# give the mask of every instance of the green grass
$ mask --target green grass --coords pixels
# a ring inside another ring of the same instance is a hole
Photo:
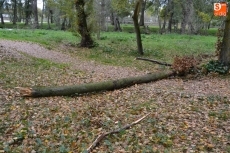
[[[16,29],[10,30],[4,29],[0,29],[0,38],[4,39],[17,40],[26,41],[30,41],[34,42],[39,43],[46,46],[55,45],[62,43],[76,43],[79,39],[79,38],[75,36],[74,37],[72,33],[68,32],[61,31],[47,30],[43,30],[37,29],[39,30],[35,30],[27,29],[29,30],[21,29]]]
[[[148,35],[142,34],[142,39],[145,56],[143,57],[151,58],[168,62],[172,62],[173,58],[177,55],[181,56],[186,55],[196,55],[205,53],[209,54],[213,54],[215,50],[215,43],[217,38],[213,36],[188,35],[170,34],[158,35],[160,34],[152,34]],[[149,65],[152,67],[152,65],[146,62],[138,61],[133,61],[139,55],[137,50],[136,39],[135,33],[119,32],[101,32],[101,40],[96,40],[96,36],[93,36],[95,41],[99,44],[97,47],[90,49],[78,49],[75,47],[76,51],[73,52],[74,55],[87,59],[94,60],[99,62],[103,64],[107,64],[111,65],[136,67],[140,69],[144,68]],[[48,48],[52,48],[57,47],[61,44],[69,44],[73,46],[80,42],[80,38],[75,36],[71,32],[65,31],[43,30],[32,30],[18,29],[14,30],[0,29],[0,38],[13,40],[30,41],[42,44]],[[65,51],[69,52],[68,46]]]

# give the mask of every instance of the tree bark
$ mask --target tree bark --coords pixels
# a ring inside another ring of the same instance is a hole
[[[137,0],[135,7],[134,13],[132,17],[134,22],[134,26],[136,34],[137,43],[138,49],[139,54],[142,55],[144,54],[142,44],[140,29],[140,27],[138,23],[138,16],[139,14],[142,0]]]
[[[14,0],[13,5],[13,24],[16,24],[17,20],[17,0]]]
[[[174,12],[174,4],[173,0],[169,0],[169,17],[168,28],[168,32],[170,32],[171,34],[172,28],[172,24]]]
[[[1,24],[5,24],[4,21],[3,14],[1,13],[0,12]]]
[[[88,48],[93,47],[94,43],[92,39],[90,34],[91,34],[89,30],[88,31],[87,20],[86,22],[87,16],[84,9],[85,5],[85,1],[83,0],[79,0],[75,2],[76,12],[77,10],[77,15],[78,31],[81,36],[80,48],[81,47],[86,47]]]
[[[66,96],[75,95],[92,92],[107,91],[124,88],[137,84],[146,83],[166,78],[171,76],[175,73],[171,71],[166,71],[168,72],[162,72],[155,74],[147,74],[142,76],[125,78],[121,79],[108,81],[95,83],[91,83],[78,85],[68,86],[53,87],[35,88],[25,88],[17,87],[19,90],[22,96],[27,97],[39,97],[58,96]]]
[[[34,19],[34,23],[33,28],[38,29],[39,27],[38,15],[37,4],[37,0],[33,0],[33,11]]]
[[[144,16],[146,4],[146,0],[144,0],[143,2],[142,0],[141,11],[140,20],[139,25],[141,26],[145,26],[144,20]]]
[[[223,40],[222,45],[219,57],[219,61],[225,65],[228,66],[230,66],[230,7],[228,7],[228,11],[227,16],[225,23],[225,26]]]
[[[42,7],[41,21],[41,29],[43,26],[43,21],[44,17],[45,5],[45,0],[43,0]]]
[[[3,11],[3,7],[5,0],[2,0],[0,3],[0,12],[1,24],[4,24]]]
[[[28,25],[29,23],[30,18],[32,11],[32,9],[31,0],[26,0],[25,3],[25,25]]]
[[[120,31],[121,33],[122,30],[120,25],[119,18],[117,17],[115,17],[114,26],[114,31]]]

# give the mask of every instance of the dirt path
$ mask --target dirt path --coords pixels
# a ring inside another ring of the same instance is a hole
[[[9,51],[18,56],[20,52],[25,53],[29,55],[34,57],[46,59],[59,63],[66,63],[71,65],[71,67],[78,70],[87,71],[87,73],[92,73],[96,76],[99,76],[103,78],[118,78],[131,76],[143,74],[143,72],[138,72],[138,71],[134,69],[115,66],[99,65],[92,61],[83,61],[79,59],[76,57],[71,57],[70,55],[55,51],[46,49],[40,45],[34,43],[5,40],[0,40],[0,46],[8,51]]]

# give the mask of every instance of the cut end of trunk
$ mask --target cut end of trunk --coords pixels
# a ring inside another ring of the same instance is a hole
[[[17,89],[19,91],[20,95],[24,97],[31,96],[33,91],[33,89],[31,88],[17,87],[14,88]]]

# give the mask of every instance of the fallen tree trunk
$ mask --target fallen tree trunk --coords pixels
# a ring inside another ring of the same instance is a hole
[[[169,72],[162,72],[155,74],[147,74],[142,76],[125,78],[120,79],[116,80],[104,81],[106,82],[89,83],[77,85],[67,86],[52,87],[34,88],[30,88],[16,87],[17,90],[18,88],[21,95],[21,96],[28,97],[39,97],[58,96],[67,96],[80,94],[93,92],[106,91],[124,88],[127,87],[137,84],[146,83],[153,81],[155,81],[166,78],[173,75],[175,73],[171,71],[167,71]]]

